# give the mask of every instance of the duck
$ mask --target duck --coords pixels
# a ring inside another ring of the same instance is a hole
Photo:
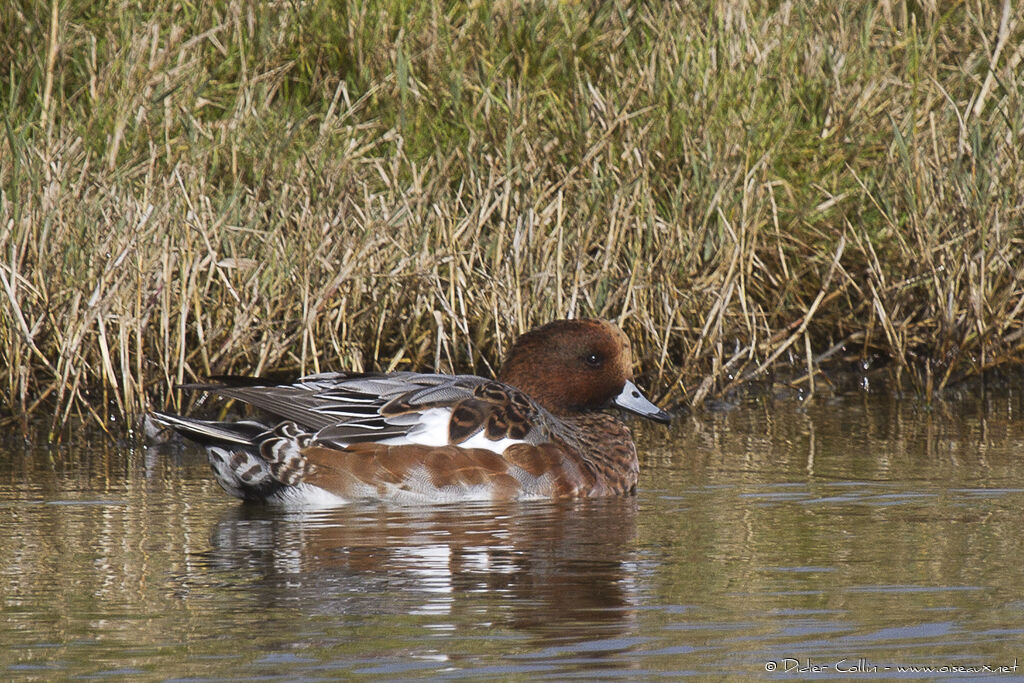
[[[157,423],[204,447],[217,481],[226,492],[245,501],[295,507],[329,507],[367,500],[419,504],[636,495],[639,470],[637,452],[629,427],[607,408],[616,408],[667,425],[672,416],[645,397],[634,383],[633,358],[628,338],[617,325],[600,319],[553,320],[517,337],[496,378],[411,372],[328,372],[304,376],[291,383],[244,377],[221,377],[212,382],[182,386],[250,404],[268,417],[217,422],[157,411],[150,414]]]

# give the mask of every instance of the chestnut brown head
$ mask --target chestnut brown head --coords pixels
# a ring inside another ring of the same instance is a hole
[[[604,320],[583,319],[555,321],[535,329],[519,337],[513,346],[499,374],[499,380],[520,389],[556,416],[569,416],[602,409],[613,404],[654,420],[667,422],[670,417],[645,398],[633,384],[632,355],[628,339],[618,327]]]

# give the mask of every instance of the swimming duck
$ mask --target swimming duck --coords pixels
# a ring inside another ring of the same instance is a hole
[[[367,373],[332,372],[307,376],[285,385],[252,378],[227,378],[218,383],[184,386],[243,401],[272,416],[272,420],[207,421],[165,413],[152,413],[156,420],[204,446],[218,481],[228,493],[248,501],[263,501],[292,507],[329,506],[370,499],[410,503],[622,495],[635,494],[639,468],[630,428],[603,409],[614,406],[664,424],[671,416],[646,399],[633,382],[632,356],[627,336],[616,326],[600,319],[557,320],[519,336],[502,366],[497,381],[475,376],[405,372]]]

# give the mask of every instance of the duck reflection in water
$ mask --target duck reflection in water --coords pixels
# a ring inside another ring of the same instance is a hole
[[[415,508],[362,505],[315,512],[288,512],[251,504],[227,510],[214,529],[211,549],[193,569],[209,576],[189,578],[192,583],[222,583],[221,572],[252,576],[243,594],[257,606],[297,608],[308,614],[380,615],[386,614],[447,616],[452,627],[507,627],[545,637],[569,635],[572,642],[626,633],[634,622],[638,579],[635,554],[636,498],[573,501],[485,504]]]

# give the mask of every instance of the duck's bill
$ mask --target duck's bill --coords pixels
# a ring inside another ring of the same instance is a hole
[[[621,393],[612,402],[620,408],[658,422],[668,424],[671,420],[671,415],[659,408],[644,396],[632,381],[627,380]]]

